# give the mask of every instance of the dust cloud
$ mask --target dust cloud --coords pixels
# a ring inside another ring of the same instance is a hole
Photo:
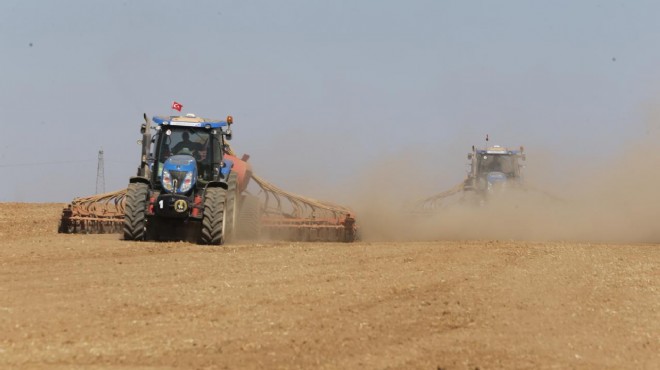
[[[528,150],[524,187],[507,191],[481,205],[464,201],[465,192],[449,197],[431,215],[411,211],[413,203],[446,189],[421,189],[415,180],[425,170],[406,167],[407,173],[391,173],[392,165],[377,166],[365,174],[357,188],[357,196],[353,204],[357,212],[363,240],[384,241],[492,239],[507,240],[608,242],[660,242],[660,151],[656,149],[660,135],[650,135],[633,145],[628,145],[623,155],[596,166],[587,160],[555,164],[551,155]]]

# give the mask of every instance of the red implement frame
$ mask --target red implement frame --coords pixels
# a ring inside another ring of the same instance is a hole
[[[76,198],[63,211],[58,231],[61,233],[118,233],[122,231],[122,225],[124,217],[124,198],[126,193],[125,189],[117,192],[108,193],[85,197]]]
[[[262,201],[262,232],[272,239],[283,239],[305,241],[328,241],[351,242],[356,239],[356,228],[355,219],[350,209],[342,206],[290,193],[279,188],[257,176],[253,174],[252,179],[260,188],[259,196]]]

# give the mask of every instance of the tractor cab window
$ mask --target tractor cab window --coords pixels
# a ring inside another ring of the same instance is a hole
[[[481,173],[497,172],[501,172],[509,176],[513,176],[515,171],[515,159],[513,156],[505,155],[498,155],[488,154],[481,157],[479,169]]]
[[[204,144],[208,139],[209,134],[205,131],[197,130],[181,127],[171,127],[163,130],[159,135],[161,136],[158,141],[158,155],[159,161],[163,162],[173,155],[190,155],[200,160]]]
[[[155,135],[154,140],[155,140],[154,149],[156,149],[155,154],[157,158],[155,162],[156,170],[154,173],[156,179],[160,179],[165,161],[172,155],[171,146],[172,141],[171,138],[171,130],[168,129],[160,131]]]
[[[195,130],[183,127],[165,127],[157,135],[156,143],[157,149],[156,153],[159,164],[158,176],[160,176],[160,169],[165,161],[170,157],[174,155],[190,155],[199,161],[203,153],[204,141],[207,140],[209,135],[205,131]]]
[[[200,149],[201,158],[198,162],[199,174],[204,180],[209,181],[217,179],[219,172],[220,165],[222,161],[222,139],[213,131],[208,134],[208,138],[205,142],[201,151]]]
[[[205,131],[194,130],[183,128],[178,128],[175,130],[171,130],[170,138],[171,140],[170,148],[173,155],[191,155],[198,160],[200,155],[199,151],[203,148],[203,143],[207,138],[208,136]]]

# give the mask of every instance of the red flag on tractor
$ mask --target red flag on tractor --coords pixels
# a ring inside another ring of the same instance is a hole
[[[180,112],[182,109],[182,104],[175,101],[172,104],[171,108]]]

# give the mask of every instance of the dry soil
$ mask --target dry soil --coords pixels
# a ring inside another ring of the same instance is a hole
[[[540,243],[503,240],[357,243],[353,244],[266,242],[210,247],[181,243],[127,242],[118,235],[63,235],[55,233],[62,204],[2,203],[0,207],[0,368],[168,368],[201,369],[247,368],[408,369],[581,368],[590,369],[660,369],[660,245],[547,242]]]

